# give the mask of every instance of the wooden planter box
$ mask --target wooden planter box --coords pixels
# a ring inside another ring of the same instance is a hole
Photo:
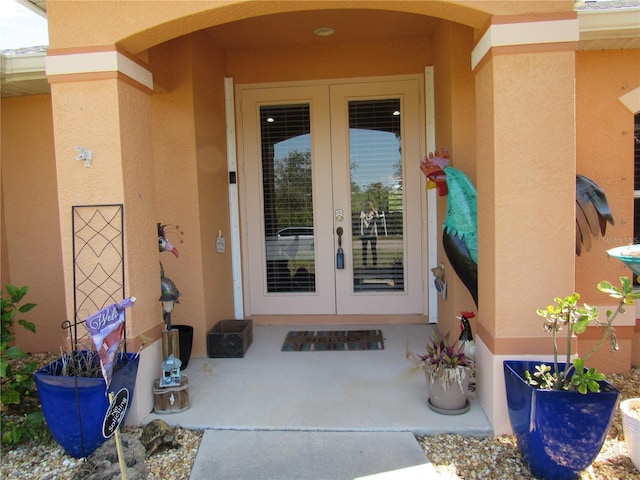
[[[207,334],[207,353],[209,358],[243,358],[252,342],[252,320],[223,320],[217,323]]]

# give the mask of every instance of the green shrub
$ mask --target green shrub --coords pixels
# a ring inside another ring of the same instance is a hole
[[[37,396],[33,374],[37,369],[37,362],[21,361],[28,355],[18,346],[14,344],[13,327],[15,322],[35,334],[35,324],[22,319],[16,319],[16,315],[26,313],[32,310],[36,305],[32,303],[21,303],[28,291],[28,286],[20,288],[7,284],[6,288],[7,294],[0,292],[1,303],[0,352],[1,401],[3,414],[2,437],[2,443],[11,445],[30,438],[38,438],[48,430],[44,427],[44,418]],[[5,419],[5,413],[15,414],[11,419]],[[13,418],[20,418],[16,422]]]

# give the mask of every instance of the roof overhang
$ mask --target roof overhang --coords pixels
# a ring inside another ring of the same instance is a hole
[[[45,72],[45,65],[46,51],[39,51],[34,53],[16,54],[8,55],[0,54],[0,71],[1,93],[2,98],[29,95],[37,95],[50,93],[50,87]]]
[[[47,9],[46,0],[14,0],[41,16],[45,18],[47,17]]]

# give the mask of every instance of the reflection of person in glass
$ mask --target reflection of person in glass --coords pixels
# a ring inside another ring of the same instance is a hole
[[[361,211],[360,216],[361,225],[360,226],[360,233],[362,244],[362,263],[365,267],[367,263],[367,251],[369,242],[371,246],[371,253],[373,266],[377,266],[377,238],[378,234],[377,229],[377,222],[379,215],[371,200],[368,200],[365,210]]]

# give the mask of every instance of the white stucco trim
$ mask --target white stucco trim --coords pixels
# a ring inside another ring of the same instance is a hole
[[[579,24],[578,19],[557,20],[522,23],[492,24],[478,42],[473,50],[471,56],[473,70],[489,51],[494,47],[573,42],[579,41]]]
[[[232,78],[227,77],[224,79],[225,99],[226,130],[227,164],[229,175],[235,175],[236,179],[235,183],[229,182],[228,186],[229,190],[229,205],[230,225],[231,247],[232,277],[234,300],[234,313],[235,319],[244,319],[242,266],[240,229],[239,198],[237,179],[237,158],[236,143],[234,86]]]
[[[154,381],[158,378],[159,370],[159,366],[162,362],[163,356],[161,340],[157,340],[141,351],[133,398],[125,424],[129,426],[137,426],[141,425],[143,421],[153,410],[155,401],[153,393]]]
[[[45,62],[47,76],[64,75],[71,75],[106,72],[119,72],[136,81],[149,89],[153,89],[153,80],[152,73],[141,65],[125,55],[115,50],[105,51],[82,53],[47,55]]]
[[[475,338],[476,346],[476,396],[492,426],[496,436],[512,434],[507,405],[503,361],[508,360],[525,360],[547,362],[553,362],[553,355],[494,355],[480,337],[476,334]]]

